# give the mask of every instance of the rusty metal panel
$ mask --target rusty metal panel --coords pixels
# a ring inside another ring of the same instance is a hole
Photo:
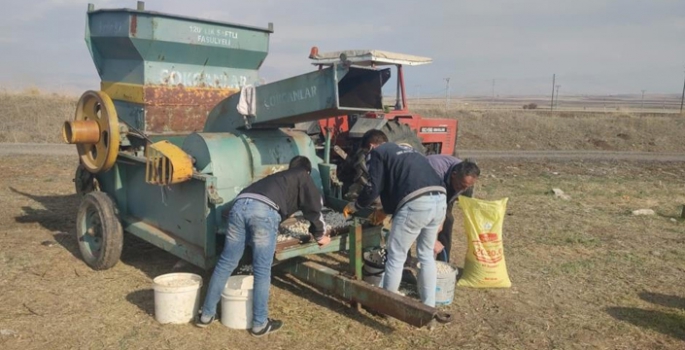
[[[173,87],[144,86],[145,130],[150,133],[193,132],[202,130],[209,113],[219,102],[237,91],[233,89],[205,89]]]
[[[424,304],[417,300],[376,287],[365,282],[348,278],[337,271],[317,263],[303,259],[298,259],[282,267],[284,270],[303,281],[323,289],[327,292],[347,301],[362,304],[376,311],[390,316],[414,326],[421,327],[428,325],[434,319],[444,323],[451,321],[451,315]]]

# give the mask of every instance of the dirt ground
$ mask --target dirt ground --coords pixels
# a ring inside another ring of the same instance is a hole
[[[127,236],[122,261],[109,271],[95,272],[82,262],[74,237],[74,221],[79,200],[73,193],[72,175],[76,164],[76,157],[0,156],[0,199],[3,208],[0,223],[0,349],[244,349],[248,348],[377,349],[683,349],[685,342],[685,222],[680,217],[680,206],[685,203],[685,168],[682,163],[482,160],[483,174],[475,196],[486,199],[509,198],[508,213],[504,223],[504,243],[507,269],[513,284],[511,288],[495,290],[457,288],[453,304],[444,308],[454,315],[454,323],[438,326],[435,330],[417,329],[392,319],[384,319],[357,312],[285,276],[275,276],[271,288],[270,315],[286,322],[283,330],[264,339],[251,338],[246,332],[230,330],[217,323],[205,330],[189,325],[160,325],[155,321],[151,281],[155,276],[174,271],[200,272],[207,283],[209,275],[142,241]],[[453,234],[456,241],[452,261],[462,267],[466,248],[460,210],[455,208],[457,220]],[[631,211],[644,208],[655,209],[655,216],[631,216]],[[571,197],[569,201],[556,198],[549,191],[558,187]]]

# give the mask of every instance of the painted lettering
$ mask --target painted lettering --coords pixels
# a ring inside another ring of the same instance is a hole
[[[207,74],[203,72],[194,72],[180,71],[164,69],[160,74],[160,79],[159,83],[163,85],[182,85],[185,87],[195,87],[202,86],[209,87],[232,88],[240,88],[247,85],[248,78],[247,76],[243,76],[223,74]]]
[[[196,34],[196,41],[199,43],[216,45],[221,46],[230,46],[234,44],[234,41],[238,39],[238,33],[233,31],[213,28],[207,27],[203,27],[195,25],[190,25],[189,29],[191,33]]]
[[[292,91],[269,96],[265,99],[264,104],[265,108],[269,108],[285,103],[291,103],[300,101],[312,98],[316,96],[317,92],[317,86],[311,86],[305,88],[299,89]]]

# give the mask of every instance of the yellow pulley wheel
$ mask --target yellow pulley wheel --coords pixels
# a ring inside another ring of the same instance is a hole
[[[120,143],[119,126],[117,114],[111,98],[104,92],[91,90],[84,93],[81,97],[77,105],[74,121],[65,123],[62,132],[65,142],[76,144],[81,161],[85,169],[92,173],[105,172],[113,166],[117,158]]]

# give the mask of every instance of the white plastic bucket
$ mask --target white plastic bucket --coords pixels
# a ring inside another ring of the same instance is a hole
[[[385,269],[385,258],[383,253],[381,253],[385,251],[382,249],[378,249],[363,253],[363,260],[364,264],[362,268],[362,280],[370,284],[378,287],[383,276]]]
[[[253,293],[254,277],[250,275],[238,275],[229,277],[221,296],[221,305],[222,309],[221,318],[221,323],[229,328],[236,329],[247,329],[252,327],[253,309]]]
[[[197,314],[200,305],[200,289],[202,286],[202,277],[196,274],[188,273],[171,273],[159,276],[153,279],[155,318],[160,324],[179,324],[191,322]]]
[[[452,303],[455,291],[456,280],[458,269],[445,262],[440,261],[436,261],[437,278],[436,285],[436,306],[449,305]],[[420,274],[421,267],[421,263],[417,263],[417,267]]]

